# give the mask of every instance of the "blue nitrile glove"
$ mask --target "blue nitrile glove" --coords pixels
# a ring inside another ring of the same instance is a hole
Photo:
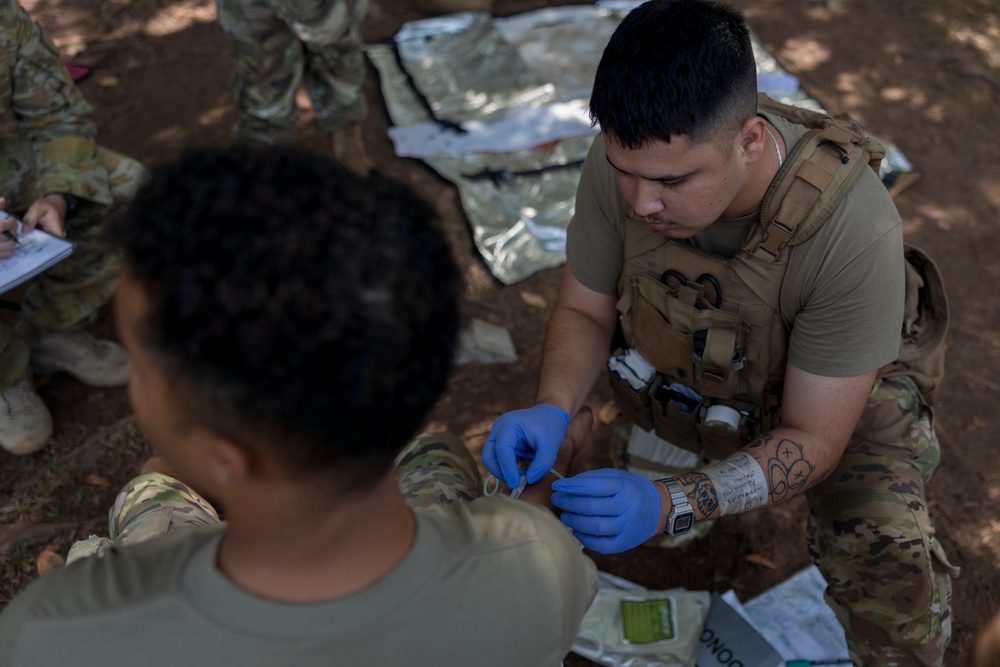
[[[642,544],[656,533],[661,508],[659,494],[653,482],[635,473],[614,469],[601,469],[582,473],[570,478],[560,479],[553,483],[552,503],[564,511],[561,517],[562,522],[572,529],[577,539],[589,549],[604,554],[621,552]]]
[[[547,404],[540,404],[531,408],[512,411],[502,415],[495,420],[490,433],[483,446],[482,459],[487,469],[496,477],[503,480],[511,489],[519,486],[521,475],[516,462],[519,458],[529,460],[530,464],[525,474],[529,485],[538,482],[552,467],[570,420],[569,415],[559,407]]]

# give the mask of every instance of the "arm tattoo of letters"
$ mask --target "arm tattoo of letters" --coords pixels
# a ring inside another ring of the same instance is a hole
[[[768,482],[772,499],[776,503],[804,488],[807,484],[815,468],[812,464],[805,459],[802,445],[787,439],[782,439],[779,443],[774,457],[768,460]]]
[[[769,493],[768,482],[762,467],[751,454],[741,450],[725,460],[704,468],[702,472],[711,483],[717,495],[719,516],[726,516],[730,514],[745,512],[766,505]]]
[[[711,480],[704,473],[694,472],[682,475],[677,478],[689,500],[698,508],[702,519],[709,516],[718,508],[718,499],[715,487]]]

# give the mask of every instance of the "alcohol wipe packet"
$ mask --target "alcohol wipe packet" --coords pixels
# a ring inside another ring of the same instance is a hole
[[[665,590],[648,590],[626,580],[601,572],[599,576],[599,591],[583,620],[572,649],[576,653],[599,664],[611,667],[695,667],[698,644],[711,603],[711,595],[706,591],[690,591],[680,588]]]

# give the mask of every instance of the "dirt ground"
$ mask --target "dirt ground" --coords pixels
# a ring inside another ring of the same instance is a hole
[[[1000,356],[1000,314],[994,281],[1000,278],[998,219],[1000,215],[1000,11],[992,0],[899,0],[892,2],[781,0],[735,0],[764,44],[829,108],[859,115],[874,134],[897,145],[926,175],[897,199],[908,240],[932,251],[948,284],[952,316],[947,380],[934,401],[944,460],[929,488],[932,515],[951,559],[963,568],[954,590],[954,636],[946,664],[959,665],[977,628],[1000,606],[997,566],[1000,549],[1000,448],[997,441]],[[29,0],[26,5],[71,62],[94,68],[94,76],[80,87],[94,106],[102,143],[152,164],[168,161],[189,145],[226,145],[233,115],[228,94],[228,49],[215,24],[212,0]],[[40,392],[55,414],[56,442],[40,454],[20,460],[0,451],[0,606],[35,575],[37,553],[50,544],[64,552],[70,541],[103,529],[103,518],[116,490],[149,455],[148,446],[132,417],[124,390],[93,390],[59,376],[42,380]],[[466,274],[465,313],[510,328],[521,359],[508,366],[459,367],[432,418],[432,427],[448,427],[477,452],[496,415],[532,402],[544,325],[558,288],[559,270],[545,271],[515,286],[499,287],[476,256],[455,189],[418,162],[395,157],[386,134],[387,122],[372,68],[367,90],[371,108],[363,132],[380,169],[417,187],[441,211],[447,236]],[[723,519],[707,538],[677,552],[641,548],[613,557],[594,557],[600,567],[652,588],[734,589],[743,600],[756,595],[809,563],[802,539],[805,506],[799,501],[763,513]],[[389,38],[405,21],[423,17],[410,3],[374,0],[363,31],[366,42]],[[566,2],[496,0],[494,13],[503,15]],[[308,125],[308,114],[302,121],[301,141],[317,145],[326,139]],[[602,383],[590,401],[597,408],[609,397]],[[97,325],[100,334],[113,334],[106,319]],[[607,440],[607,426],[597,430],[598,445]],[[572,656],[569,665],[590,664]]]

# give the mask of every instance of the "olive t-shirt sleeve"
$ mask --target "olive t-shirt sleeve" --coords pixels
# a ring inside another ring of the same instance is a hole
[[[875,370],[895,359],[898,354],[904,301],[905,275],[901,220],[890,197],[874,172],[866,169],[844,201],[813,238],[792,250],[781,294],[781,314],[790,332],[788,357],[790,363],[805,371],[822,376],[847,377]]]
[[[155,540],[109,551],[105,556],[82,559],[35,582],[0,614],[0,665],[15,667],[76,665],[171,667],[208,664],[217,667],[400,665],[466,666],[472,661],[479,667],[557,665],[569,651],[581,621],[597,589],[597,570],[567,529],[550,511],[506,498],[492,497],[416,512],[417,536],[407,556],[377,581],[358,592],[331,600],[293,604],[258,597],[232,582],[215,566],[224,526],[180,529]]]
[[[617,283],[623,267],[624,249],[623,227],[628,205],[619,191],[613,169],[607,161],[603,138],[600,134],[594,141],[583,166],[576,197],[575,211],[567,231],[567,264],[574,277],[585,287],[602,294],[613,295],[617,293]]]
[[[561,598],[562,611],[560,615],[562,626],[561,638],[564,654],[568,654],[577,635],[580,625],[598,590],[597,568],[592,560],[583,553],[583,547],[576,540],[569,529],[556,518],[548,509],[523,503],[520,509],[535,516],[534,520],[539,526],[538,539],[544,546],[551,559],[548,565],[551,569],[544,579],[556,583],[553,596]],[[539,568],[547,567],[540,561],[534,561],[533,566]],[[511,609],[509,613],[522,613],[521,610]]]

